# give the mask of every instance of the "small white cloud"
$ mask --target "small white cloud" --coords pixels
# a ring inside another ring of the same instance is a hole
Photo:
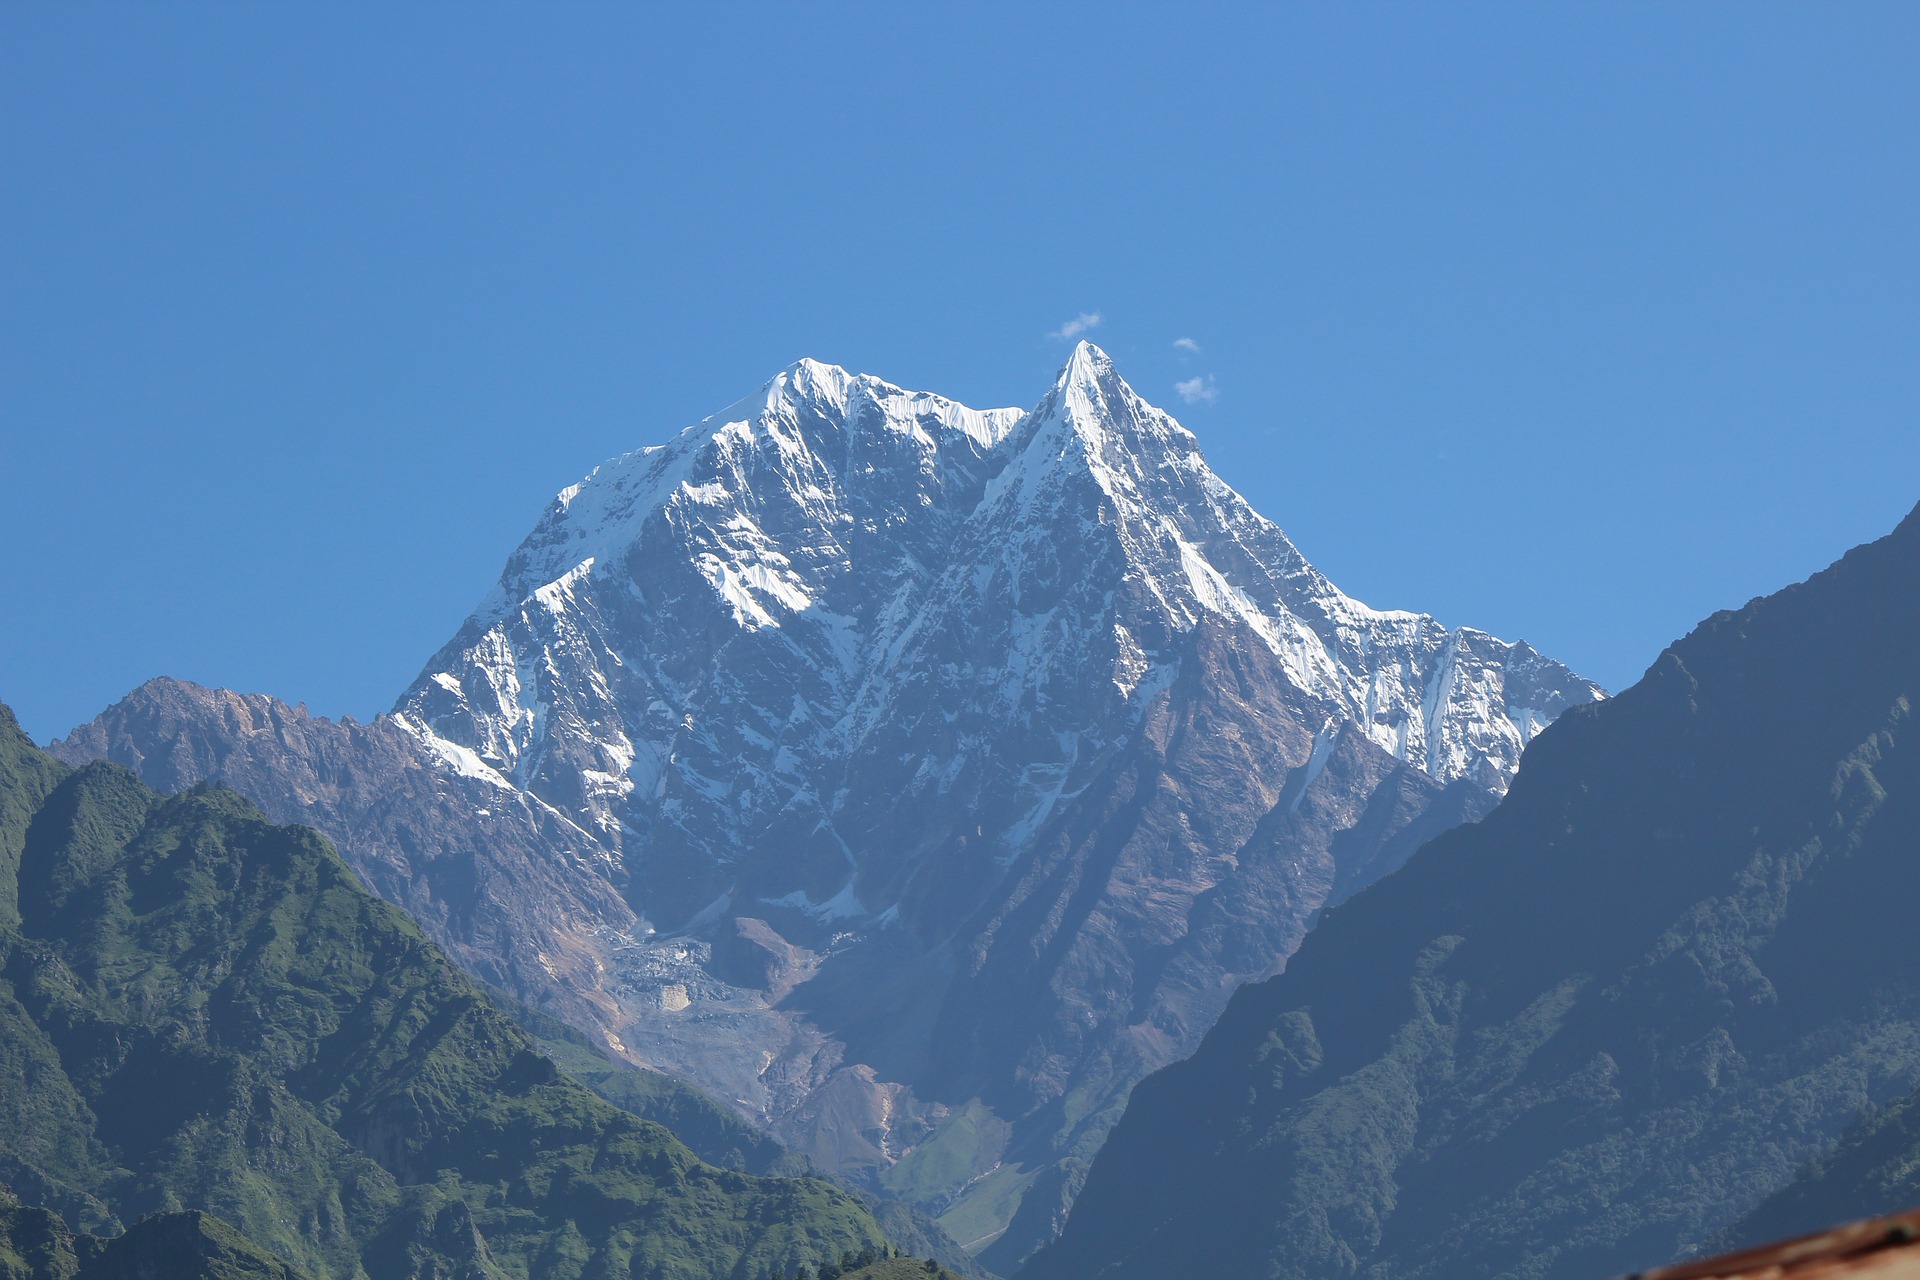
[[[1175,349],[1194,355],[1201,354],[1201,347],[1196,341],[1188,337],[1183,337],[1175,340],[1172,345]]]
[[[1082,312],[1074,319],[1063,324],[1058,330],[1051,332],[1048,337],[1059,340],[1071,340],[1086,332],[1099,326],[1102,316],[1099,312],[1089,313]]]
[[[1218,392],[1211,374],[1182,381],[1175,383],[1175,390],[1187,404],[1205,403],[1211,404],[1217,400]]]

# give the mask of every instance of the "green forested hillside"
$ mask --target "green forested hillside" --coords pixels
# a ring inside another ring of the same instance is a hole
[[[719,1167],[780,1176],[802,1176],[816,1172],[810,1162],[692,1086],[670,1076],[614,1062],[583,1033],[495,991],[494,1001],[532,1035],[542,1051],[566,1073],[615,1106],[667,1128],[703,1160]],[[994,1274],[979,1264],[928,1215],[905,1202],[853,1191],[895,1246],[970,1280],[994,1280]]]
[[[233,793],[206,789],[163,799],[116,765],[67,770],[34,748],[0,708],[0,1133],[0,1181],[80,1232],[110,1236],[152,1213],[205,1210],[317,1280],[447,1277],[755,1277],[881,1242],[875,1221],[845,1193],[813,1179],[766,1178],[704,1164],[665,1129],[614,1108],[565,1076],[395,909],[369,895],[315,832],[273,825]]]
[[[1730,1231],[1723,1242],[1729,1249],[1809,1233],[1835,1223],[1896,1212],[1920,1206],[1920,1094],[1915,1092],[1887,1106],[1869,1108],[1834,1150],[1805,1169],[1792,1183],[1767,1199]]]
[[[197,1211],[155,1214],[112,1239],[72,1231],[58,1215],[47,1209],[22,1206],[9,1195],[0,1192],[0,1280],[307,1280],[311,1279],[241,1235],[228,1224]]]
[[[1599,1277],[1657,1265],[1724,1239],[1728,1228],[1830,1151],[1865,1108],[1888,1107],[1749,1235],[1863,1215],[1918,1190],[1913,1093],[1920,1084],[1920,953],[1912,910],[1920,895],[1920,743],[1911,714],[1920,694],[1920,511],[1805,583],[1712,618],[1665,652],[1640,683],[1612,701],[1568,712],[1530,747],[1509,795],[1489,818],[1431,841],[1403,869],[1327,915],[1279,978],[1243,989],[1194,1057],[1145,1081],[1091,1173],[1062,1238],[1022,1272],[1022,1280],[1144,1280],[1198,1274],[1288,1278]]]
[[[671,1076],[612,1060],[589,1036],[566,1023],[525,1006],[506,993],[489,990],[492,1001],[526,1031],[543,1054],[567,1074],[616,1107],[668,1129],[702,1160],[718,1167],[774,1176],[803,1176],[816,1172],[810,1163],[697,1088]]]
[[[880,1258],[868,1251],[856,1256],[846,1255],[837,1263],[824,1263],[816,1268],[803,1268],[792,1276],[777,1274],[771,1280],[961,1280],[958,1276],[935,1262],[913,1257]]]

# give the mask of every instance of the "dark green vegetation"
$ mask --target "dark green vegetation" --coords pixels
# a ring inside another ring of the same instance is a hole
[[[1731,1248],[1810,1233],[1836,1223],[1920,1207],[1920,1092],[1882,1108],[1869,1108],[1832,1153],[1808,1167],[1793,1183],[1767,1199],[1728,1233],[1724,1243]]]
[[[308,1280],[305,1274],[273,1256],[218,1219],[196,1211],[156,1214],[112,1239],[72,1232],[57,1213],[22,1205],[0,1191],[0,1280]]]
[[[569,1075],[621,1109],[664,1126],[708,1164],[772,1176],[798,1177],[818,1172],[810,1162],[692,1086],[671,1077],[613,1061],[584,1034],[497,991],[492,996],[533,1037],[543,1053]],[[917,1258],[928,1259],[971,1280],[993,1280],[993,1273],[971,1258],[930,1216],[901,1200],[873,1196],[852,1190],[894,1244]]]
[[[1911,710],[1920,693],[1920,511],[1806,583],[1705,621],[1615,701],[1571,710],[1532,745],[1507,800],[1483,822],[1433,839],[1400,871],[1328,914],[1280,977],[1242,990],[1196,1056],[1145,1081],[1091,1173],[1061,1241],[1035,1258],[1022,1280],[1104,1277],[1597,1277],[1663,1262],[1707,1244],[1828,1151],[1867,1106],[1886,1106],[1758,1228],[1780,1230],[1796,1205],[1820,1225],[1913,1197],[1920,1119],[1908,1097],[1920,1083],[1920,953],[1913,922],[1920,891],[1920,745]],[[1853,1200],[1866,1184],[1885,1192],[1880,1204]]]
[[[803,1269],[791,1277],[776,1275],[772,1280],[960,1280],[957,1276],[934,1262],[911,1257],[877,1258],[869,1251],[858,1256],[847,1256],[838,1263],[827,1263],[816,1269]]]
[[[797,1177],[816,1173],[810,1163],[696,1088],[670,1076],[612,1061],[588,1036],[562,1021],[524,1006],[503,993],[489,992],[495,1004],[509,1014],[532,1038],[541,1052],[565,1073],[622,1110],[667,1128],[703,1161],[719,1167],[770,1176]]]
[[[204,1209],[233,1227],[168,1217],[134,1230],[238,1234],[317,1278],[756,1277],[883,1242],[873,1218],[845,1193],[814,1179],[771,1179],[706,1165],[666,1130],[608,1104],[565,1075],[396,909],[372,897],[314,831],[272,825],[235,794],[210,788],[163,799],[116,765],[69,770],[34,748],[0,708],[0,1134],[0,1180],[80,1233],[109,1236],[151,1214]]]

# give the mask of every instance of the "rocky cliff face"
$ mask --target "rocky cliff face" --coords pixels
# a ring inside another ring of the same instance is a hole
[[[815,1158],[919,1204],[1004,1270],[1051,1235],[1134,1081],[1192,1050],[1238,983],[1276,971],[1320,908],[1390,870],[1425,836],[1484,812],[1539,729],[1598,690],[1528,647],[1346,598],[1207,467],[1190,432],[1133,393],[1098,349],[1082,345],[1034,411],[979,411],[809,361],[668,443],[613,460],[556,499],[482,604],[385,719],[258,740],[280,763],[234,778],[233,729],[208,712],[158,725],[137,696],[60,746],[64,754],[182,761],[177,783],[208,775],[308,811],[396,902],[426,898],[428,923],[534,1003],[590,1019],[623,1053],[707,1086]],[[385,799],[378,779],[397,761],[455,809],[480,805],[513,833],[503,842],[444,811],[442,865],[475,867],[473,886],[419,882],[434,860],[400,838],[425,792]],[[346,804],[305,781],[319,742],[340,740],[336,762],[377,743],[388,764],[352,771],[366,798]]]

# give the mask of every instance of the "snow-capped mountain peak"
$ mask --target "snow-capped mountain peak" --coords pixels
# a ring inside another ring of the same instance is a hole
[[[1034,410],[978,410],[814,360],[799,360],[748,398],[657,445],[615,458],[560,494],[510,561],[495,589],[399,705],[406,718],[614,840],[669,825],[724,865],[766,825],[808,811],[831,825],[846,771],[876,751],[916,753],[909,724],[933,717],[979,745],[1016,731],[1114,741],[1179,664],[1183,636],[1208,618],[1243,630],[1276,656],[1293,684],[1384,748],[1443,781],[1464,777],[1501,791],[1527,739],[1563,707],[1598,691],[1532,651],[1414,614],[1374,611],[1341,594],[1205,463],[1193,434],[1131,389],[1097,345],[1080,343]],[[1023,768],[1072,772],[1071,753],[1050,745]],[[1044,731],[1042,706],[1075,708]],[[974,765],[942,765],[955,779]]]
[[[1057,377],[1048,396],[1036,410],[1036,414],[1060,413],[1080,429],[1097,434],[1116,427],[1192,440],[1192,433],[1170,416],[1147,402],[1122,378],[1108,354],[1095,344],[1082,340],[1077,345]]]
[[[231,750],[230,702],[164,698],[140,718],[144,753],[205,767],[252,757],[301,805],[349,793],[379,829],[359,864],[535,1007],[586,1010],[612,1051],[699,1081],[827,1164],[867,1181],[920,1148],[948,1153],[899,1182],[976,1244],[1006,1228],[987,1264],[1010,1274],[1071,1198],[1084,1161],[1145,1073],[1192,1050],[1237,984],[1280,967],[1320,908],[1394,868],[1421,839],[1488,810],[1530,738],[1594,687],[1528,647],[1349,599],[1208,466],[1192,433],[1129,386],[1098,346],[1079,344],[1032,410],[979,410],[815,360],[799,360],[723,411],[599,467],[555,497],[476,610],[371,735],[348,729],[250,736],[252,756]],[[184,718],[206,730],[190,752],[161,741]]]

